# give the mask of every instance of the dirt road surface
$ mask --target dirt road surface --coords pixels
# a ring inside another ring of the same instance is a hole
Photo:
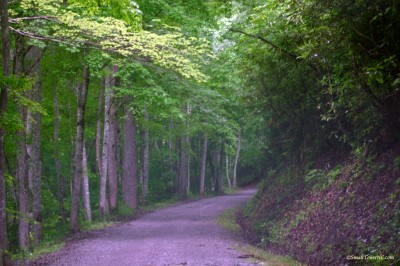
[[[140,266],[175,266],[179,265],[198,266],[242,266],[254,264],[239,258],[240,254],[231,247],[239,240],[226,230],[220,228],[217,224],[217,217],[226,210],[244,203],[255,194],[256,189],[245,189],[237,194],[220,196],[177,205],[149,213],[136,220],[117,226],[98,231],[86,239],[72,241],[64,248],[56,253],[38,260],[33,265],[65,265],[76,266],[80,265],[113,266],[125,265]]]

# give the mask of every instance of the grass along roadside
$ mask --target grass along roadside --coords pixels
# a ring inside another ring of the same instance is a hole
[[[250,244],[236,244],[231,247],[238,251],[242,254],[240,257],[248,260],[253,263],[257,263],[257,265],[282,266],[299,266],[303,265],[289,257],[281,256],[273,254],[267,251]],[[229,209],[224,212],[217,218],[217,222],[221,227],[237,234],[240,232],[241,228],[236,222],[236,212],[238,211],[238,207]]]

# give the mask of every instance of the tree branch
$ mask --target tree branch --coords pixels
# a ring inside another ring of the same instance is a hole
[[[299,60],[299,59],[306,62],[307,65],[317,73],[320,73],[319,69],[315,66],[313,65],[309,62],[305,61],[302,57],[295,54],[283,48],[268,40],[260,35],[251,34],[238,29],[230,29],[228,30],[235,33],[239,33],[251,38],[256,39],[257,39],[276,49],[282,53],[287,55],[294,60]]]
[[[54,22],[60,22],[54,18],[57,18],[54,16],[34,16],[32,17],[28,17],[10,18],[9,21],[11,23],[16,23],[20,21],[33,20],[48,20]]]
[[[293,53],[281,47],[266,39],[260,35],[256,35],[245,32],[241,30],[235,29],[229,29],[229,31],[242,34],[249,37],[260,40],[265,43],[272,47],[289,56],[296,60],[300,58],[300,57]]]

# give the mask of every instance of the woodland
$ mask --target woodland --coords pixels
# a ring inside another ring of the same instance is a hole
[[[140,209],[159,203],[220,194],[243,185],[261,181],[258,194],[236,217],[249,240],[273,252],[284,254],[311,265],[345,264],[347,255],[365,254],[387,256],[391,259],[379,262],[393,265],[400,260],[400,99],[400,2],[396,0],[252,0],[235,1],[167,0],[0,0],[1,14],[0,172],[0,265],[9,265],[12,259],[28,254],[46,243],[52,243],[97,224],[124,217],[133,217]]]

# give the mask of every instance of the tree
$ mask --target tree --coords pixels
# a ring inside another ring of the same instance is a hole
[[[83,157],[82,166],[82,181],[83,195],[85,211],[85,216],[87,221],[91,222],[92,220],[92,214],[90,202],[90,198],[89,179],[89,172],[87,164],[87,159],[86,146],[84,142],[83,146],[83,150],[82,159]]]
[[[18,182],[18,194],[19,220],[18,233],[19,247],[23,250],[27,250],[29,247],[29,222],[31,218],[30,215],[30,205],[29,188],[28,163],[29,159],[27,151],[27,121],[28,107],[20,101],[18,104],[19,119],[20,125],[17,131],[16,157],[17,165],[16,175]],[[15,50],[14,71],[14,75],[21,79],[25,76],[24,70],[25,66],[26,41],[24,36],[17,36]],[[21,96],[26,98],[26,95]]]
[[[149,171],[150,155],[149,134],[149,130],[148,126],[149,120],[148,108],[146,105],[144,112],[144,123],[145,123],[143,131],[143,148],[142,175],[142,200],[146,205],[147,201],[148,193]]]
[[[237,137],[237,149],[234,163],[233,176],[233,184],[232,182],[233,188],[235,188],[237,187],[237,168],[239,157],[239,155],[241,147],[241,133],[239,130]]]
[[[109,207],[112,212],[116,210],[118,202],[118,164],[118,135],[119,127],[117,117],[118,108],[117,104],[117,100],[115,96],[114,88],[117,84],[116,83],[116,78],[115,74],[118,70],[117,66],[113,65],[111,68],[111,81],[110,88],[108,92],[110,98],[109,107],[107,110],[110,122],[109,132],[108,151],[108,158],[107,156],[108,164],[108,173],[109,195]]]
[[[85,110],[90,79],[89,78],[89,67],[84,65],[83,72],[83,76],[82,85],[78,87],[78,101],[77,116],[76,137],[75,144],[74,167],[74,176],[73,180],[72,197],[71,210],[70,221],[71,229],[74,233],[79,230],[78,216],[79,214],[79,202],[82,184],[82,175],[83,167],[82,169],[83,155],[84,142],[85,116]]]
[[[208,137],[207,133],[204,133],[204,136],[202,150],[201,164],[200,181],[200,195],[203,196],[204,196],[205,186],[206,166],[207,156],[208,138]]]
[[[4,116],[6,111],[8,98],[8,86],[4,81],[1,86],[0,99],[0,117],[1,121],[0,132],[0,261],[2,265],[10,265],[11,263],[9,258],[8,247],[6,209],[6,200],[5,177],[5,163],[4,140]],[[2,59],[2,72],[3,78],[9,78],[11,75],[11,58],[10,39],[8,19],[8,8],[6,0],[0,0],[1,13]]]
[[[103,219],[108,213],[108,202],[106,192],[106,187],[107,183],[109,155],[110,127],[110,111],[109,113],[111,102],[111,97],[110,93],[112,84],[112,78],[111,74],[107,74],[105,78],[105,94],[104,117],[104,124],[103,143],[102,156],[101,160],[102,166],[100,173],[101,177],[100,178],[100,194],[99,201],[100,215]]]
[[[124,108],[125,112],[124,123],[124,146],[123,148],[122,185],[123,203],[133,209],[137,209],[138,207],[137,193],[138,173],[137,143],[136,139],[137,133],[137,128],[136,121],[133,115],[131,110],[127,104]]]
[[[42,183],[41,138],[41,126],[42,114],[38,111],[28,111],[26,120],[27,126],[27,134],[29,141],[27,145],[27,153],[29,157],[29,162],[28,172],[30,187],[32,198],[32,217],[33,223],[32,225],[33,241],[34,246],[38,246],[42,238],[42,199],[41,195],[42,191]],[[35,81],[29,96],[30,100],[38,104],[40,104],[42,100],[41,68],[41,58],[42,56],[40,47],[32,46],[29,50],[27,55],[30,65],[31,73],[28,73]]]

